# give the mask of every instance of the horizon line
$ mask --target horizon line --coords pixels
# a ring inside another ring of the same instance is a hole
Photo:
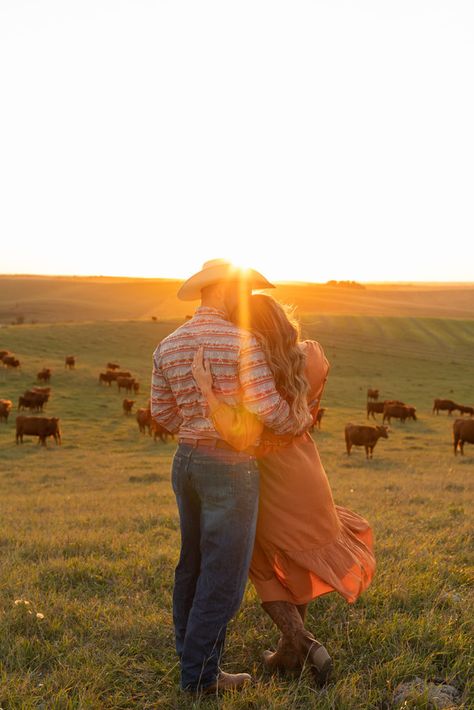
[[[185,281],[187,277],[182,278],[178,277],[164,277],[156,276],[152,277],[144,276],[108,275],[100,274],[46,274],[24,273],[0,273],[0,278],[11,278],[74,279],[96,279],[150,281],[173,281],[178,282]],[[338,279],[332,278],[325,281],[313,281],[293,279],[286,279],[282,280],[274,279],[275,284],[299,284],[306,285],[311,284],[324,286],[329,284],[330,281],[336,282],[365,284],[369,285],[384,284],[399,284],[403,285],[414,284],[455,284],[474,285],[474,280],[406,280],[379,280],[375,281],[351,279]]]

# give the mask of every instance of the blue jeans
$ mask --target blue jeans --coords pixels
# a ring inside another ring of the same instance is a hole
[[[224,449],[206,448],[180,444],[175,454],[172,467],[172,482],[179,510],[181,533],[181,554],[175,573],[175,582],[173,596],[173,615],[177,652],[181,662],[181,687],[187,690],[197,690],[211,685],[218,675],[220,659],[223,651],[227,624],[239,609],[245,589],[254,543],[258,505],[258,469],[256,459],[246,454]]]

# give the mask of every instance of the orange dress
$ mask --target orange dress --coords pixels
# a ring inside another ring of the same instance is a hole
[[[306,603],[320,595],[336,590],[349,602],[354,602],[371,582],[375,568],[372,532],[367,520],[347,508],[335,505],[329,483],[314,442],[308,432],[298,437],[277,436],[263,427],[253,414],[242,408],[221,404],[212,413],[214,425],[221,436],[236,448],[242,450],[253,444],[259,436],[261,441],[257,451],[260,474],[260,494],[258,519],[254,550],[250,570],[250,577],[262,601],[285,601],[297,604]],[[310,385],[309,401],[312,409],[318,406],[329,369],[329,364],[319,343],[306,340],[303,345],[306,355],[306,376]]]

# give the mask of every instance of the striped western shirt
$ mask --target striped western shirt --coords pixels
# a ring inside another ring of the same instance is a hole
[[[193,317],[160,342],[153,354],[153,366],[151,390],[151,413],[153,418],[169,431],[185,438],[219,438],[211,419],[207,401],[195,383],[192,373],[193,358],[199,346],[204,346],[204,358],[209,361],[213,380],[213,388],[218,398],[230,405],[243,404],[250,411],[257,415],[264,424],[278,433],[293,433],[296,427],[290,413],[288,404],[276,390],[274,380],[262,349],[253,335],[228,321],[224,312],[215,308],[200,306]]]

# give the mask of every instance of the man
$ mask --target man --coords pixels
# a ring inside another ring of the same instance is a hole
[[[290,415],[289,407],[276,390],[274,380],[261,348],[253,335],[229,321],[229,315],[239,306],[239,313],[245,313],[245,302],[253,289],[274,288],[258,271],[238,269],[228,262],[219,259],[204,263],[203,269],[186,281],[177,295],[183,300],[201,299],[201,304],[192,318],[163,340],[154,351],[151,396],[151,413],[153,418],[170,432],[178,434],[179,444],[172,464],[172,481],[180,516],[181,536],[181,554],[175,573],[173,612],[177,652],[181,663],[181,685],[184,690],[210,692],[240,688],[251,680],[247,673],[229,674],[219,669],[228,623],[238,610],[244,593],[254,542],[258,502],[258,466],[253,450],[238,452],[221,439],[213,426],[206,400],[197,387],[192,374],[193,358],[199,346],[203,346],[210,364],[216,390],[222,400],[230,404],[242,403],[277,433],[293,432],[296,427]]]

